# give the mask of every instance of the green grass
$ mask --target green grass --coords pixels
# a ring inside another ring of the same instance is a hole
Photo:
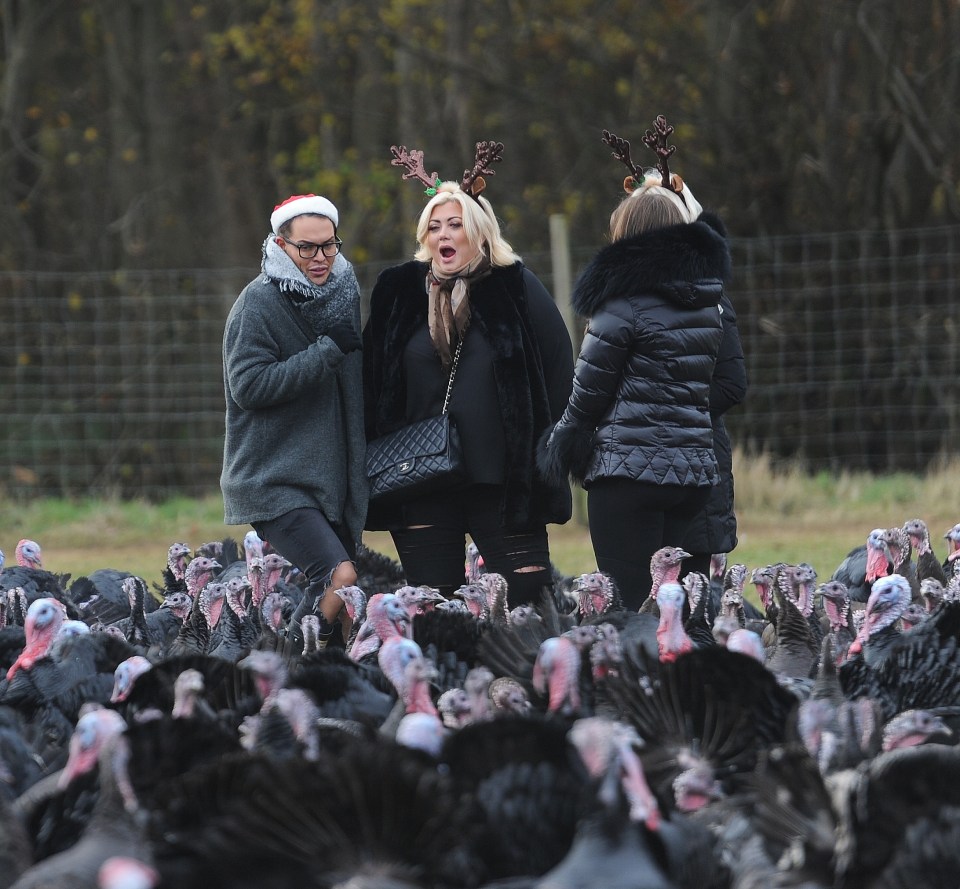
[[[729,559],[752,568],[775,562],[810,562],[821,577],[827,577],[851,549],[864,543],[871,528],[896,526],[916,516],[927,521],[935,552],[943,557],[943,533],[960,520],[960,504],[952,493],[960,487],[960,459],[940,466],[923,477],[904,474],[877,476],[859,473],[805,475],[799,467],[777,470],[763,457],[749,459],[737,453],[734,461],[740,543]],[[219,492],[197,499],[180,498],[154,505],[141,502],[42,500],[23,504],[1,503],[0,547],[12,565],[17,541],[25,536],[37,540],[43,548],[45,568],[77,577],[103,567],[124,569],[159,583],[168,545],[178,540],[192,547],[228,536],[241,540],[247,526],[224,526]],[[576,574],[596,569],[588,532],[585,526],[572,522],[563,526],[550,526],[551,553],[563,573]],[[364,540],[369,547],[396,557],[388,533],[366,533]]]

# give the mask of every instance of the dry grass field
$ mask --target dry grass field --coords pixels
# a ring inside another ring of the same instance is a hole
[[[822,578],[828,577],[849,550],[864,543],[871,528],[900,525],[917,516],[928,522],[935,551],[943,557],[943,533],[960,520],[960,460],[950,461],[921,477],[904,474],[879,476],[857,473],[808,475],[796,467],[775,469],[767,458],[735,455],[735,468],[740,544],[729,559],[752,568],[774,562],[810,562]],[[223,525],[219,492],[212,492],[207,498],[179,499],[156,505],[136,502],[48,500],[22,504],[0,502],[0,547],[12,563],[17,540],[26,536],[37,540],[43,548],[45,568],[77,577],[102,567],[114,567],[141,575],[151,583],[159,581],[168,545],[179,540],[193,547],[230,535],[239,541],[248,528]],[[563,573],[576,574],[596,569],[586,526],[575,522],[549,528],[553,559]],[[366,533],[364,542],[373,549],[395,556],[388,533]]]

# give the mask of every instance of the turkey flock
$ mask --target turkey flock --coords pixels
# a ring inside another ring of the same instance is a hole
[[[652,558],[653,592],[638,612],[627,612],[611,579],[599,571],[557,581],[539,604],[512,607],[505,578],[485,571],[474,549],[467,548],[463,586],[451,597],[406,584],[399,564],[361,547],[357,586],[335,591],[345,602],[333,641],[319,643],[315,614],[292,620],[306,582],[256,535],[199,546],[172,543],[160,585],[112,568],[74,579],[46,570],[38,543],[22,539],[14,563],[0,566],[0,889],[705,889],[958,887],[960,854],[960,523],[945,533],[946,555],[935,556],[925,522],[875,530],[825,579],[809,563],[748,567],[717,556],[710,576],[683,572],[684,549],[666,546]]]

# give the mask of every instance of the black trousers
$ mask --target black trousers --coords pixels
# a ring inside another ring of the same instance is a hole
[[[543,588],[552,582],[547,532],[545,525],[517,531],[503,529],[500,520],[501,485],[472,485],[465,489],[418,499],[405,505],[406,527],[390,530],[409,584],[431,586],[448,596],[466,583],[465,570],[466,534],[470,536],[480,552],[486,572],[503,574],[507,581],[509,607],[538,603]],[[543,570],[517,571],[528,566]]]
[[[332,573],[342,561],[354,561],[356,553],[348,534],[342,529],[328,521],[321,510],[314,508],[297,508],[272,520],[253,523],[254,529],[263,540],[268,541],[271,547],[294,565],[313,583],[324,586],[329,585]]]
[[[617,585],[623,604],[630,610],[637,610],[650,593],[652,583],[650,564],[653,554],[664,546],[681,546],[687,530],[692,521],[706,505],[711,488],[650,484],[615,478],[594,481],[588,490],[589,527],[598,569],[612,576]]]

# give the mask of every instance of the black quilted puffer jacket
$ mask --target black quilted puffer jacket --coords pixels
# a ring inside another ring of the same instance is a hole
[[[537,464],[546,477],[570,476],[587,487],[596,479],[617,477],[658,484],[710,487],[718,478],[709,403],[710,383],[723,334],[720,303],[730,266],[729,250],[720,221],[706,214],[693,223],[674,226],[617,241],[602,249],[578,279],[573,298],[575,311],[589,321],[576,366],[573,390],[562,418],[543,438]]]

